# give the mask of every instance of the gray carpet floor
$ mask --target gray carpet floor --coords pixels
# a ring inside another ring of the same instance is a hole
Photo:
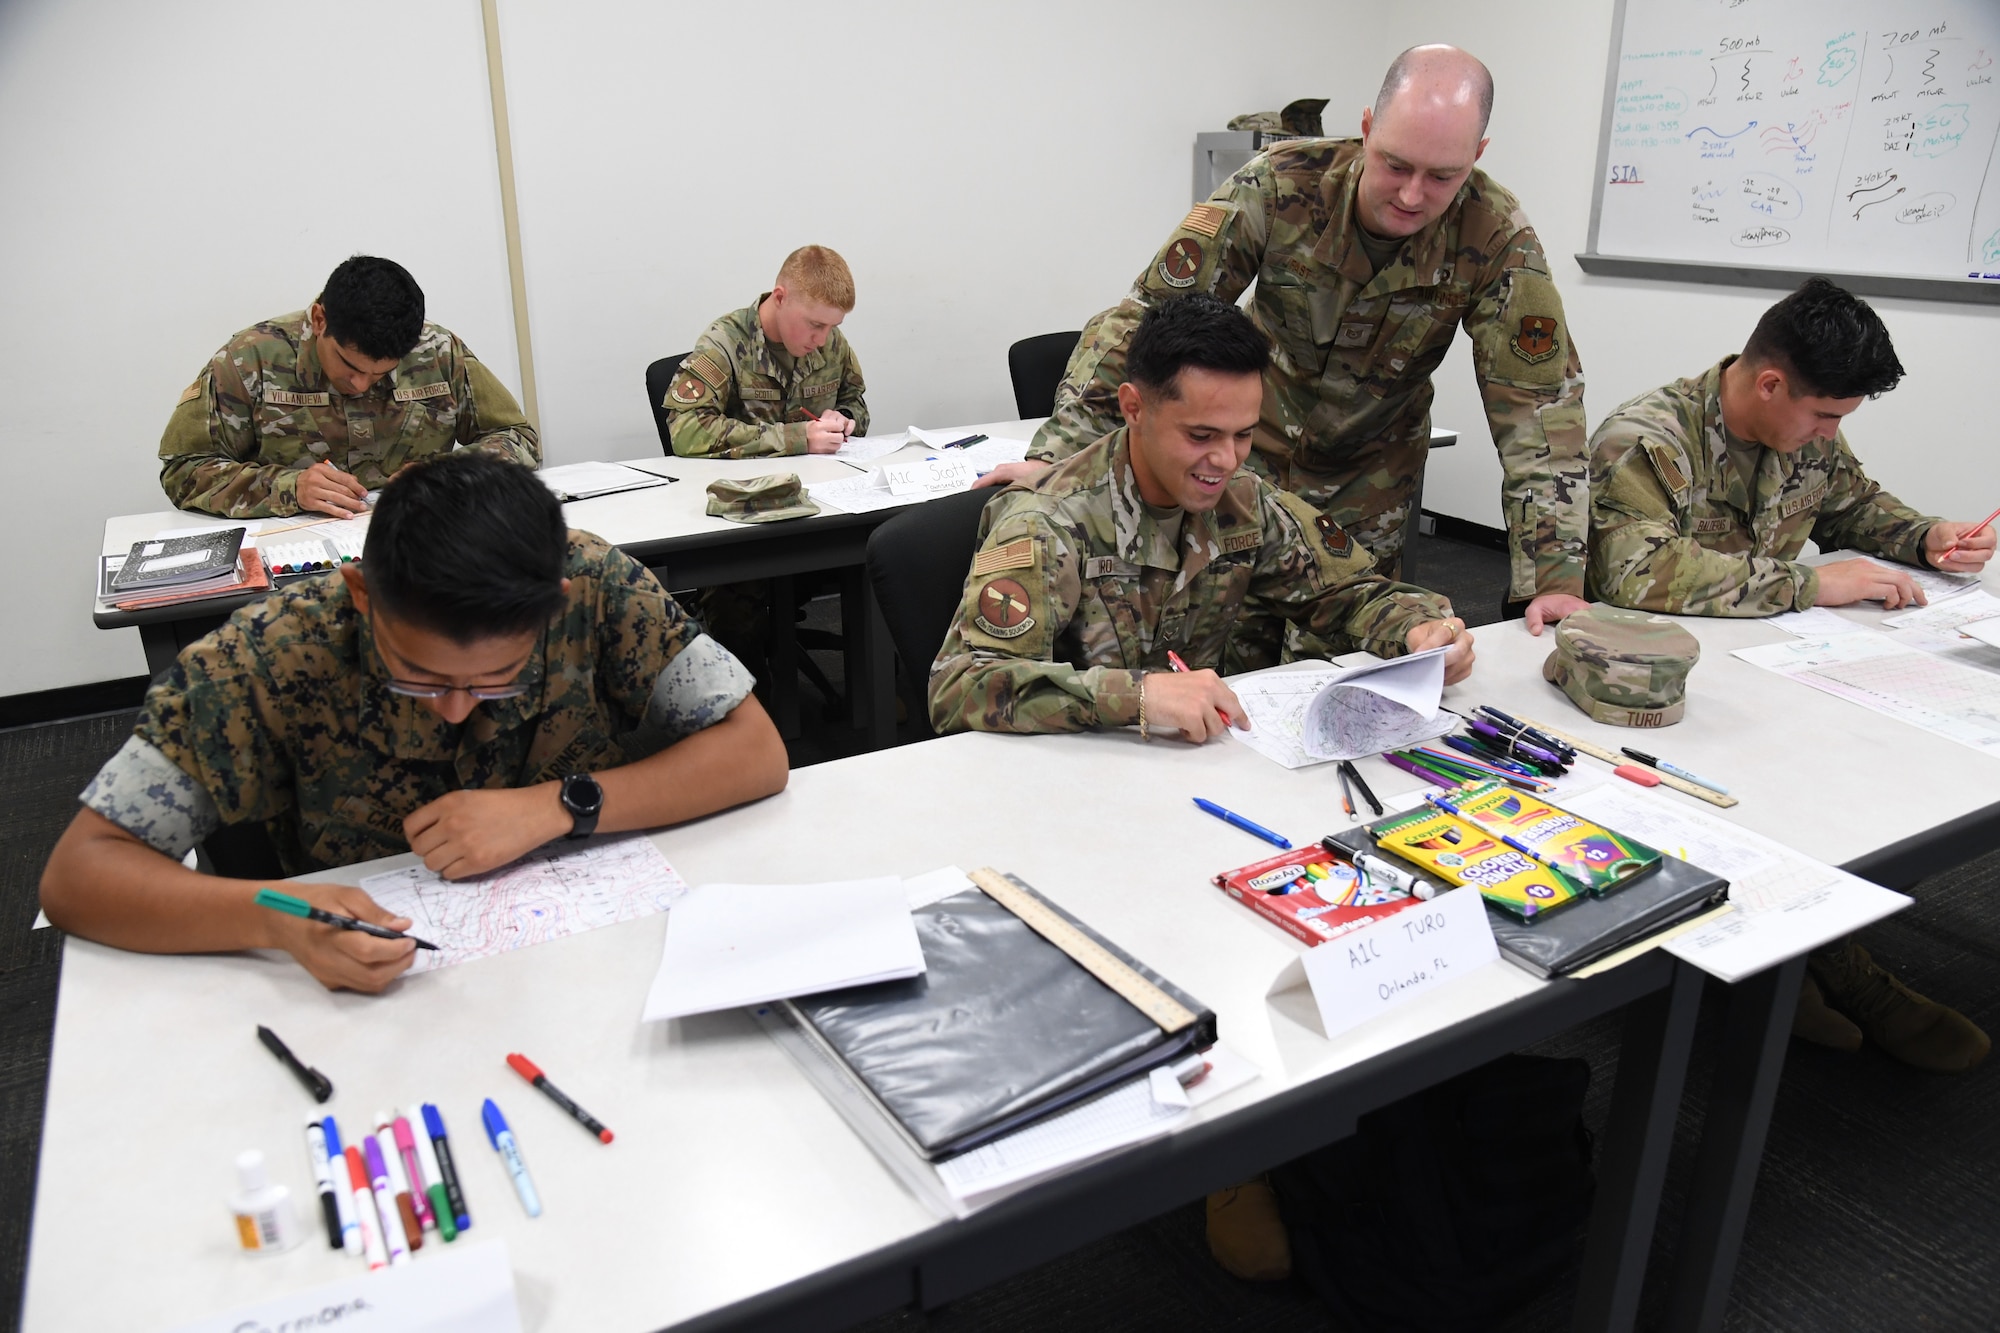
[[[1976,1330],[2000,1326],[2000,1060],[1960,1077],[1921,1075],[1870,1049],[1848,1057],[1793,1042],[1788,1058],[1726,1322],[1729,1330]],[[58,931],[30,931],[40,868],[74,808],[74,795],[129,731],[130,713],[0,731],[0,1333],[18,1325],[61,949]],[[1311,1293],[1295,1282],[1253,1286],[1226,1276],[1207,1257],[1198,1201],[932,1312],[898,1314],[862,1324],[855,1333],[980,1333],[1031,1329],[1041,1333],[1133,1333],[1177,1330],[1276,1333],[1337,1328]],[[1864,943],[1918,990],[1957,1006],[1991,1032],[2000,1026],[2000,853],[1923,883],[1916,906],[1863,934]],[[1657,1327],[1665,1315],[1664,1276],[1700,1125],[1720,1010],[1718,987],[1704,1003],[1641,1327]],[[1471,546],[1425,538],[1416,553],[1414,579],[1448,594],[1472,624],[1493,620],[1505,587],[1504,556]],[[1585,1056],[1595,1069],[1585,1119],[1601,1130],[1615,1074],[1618,1031],[1615,1015],[1533,1049],[1538,1053]],[[802,690],[803,734],[789,745],[795,767],[853,752],[859,738],[807,687]],[[1567,1329],[1572,1284],[1564,1281],[1507,1324],[1504,1333]],[[818,658],[839,685],[838,655]]]

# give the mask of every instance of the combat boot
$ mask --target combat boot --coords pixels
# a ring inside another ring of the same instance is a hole
[[[1206,1233],[1211,1255],[1231,1275],[1250,1281],[1269,1282],[1282,1280],[1290,1276],[1292,1261],[1289,1240],[1278,1208],[1277,1197],[1266,1179],[1260,1176],[1240,1185],[1210,1194],[1206,1201]]]
[[[1980,1062],[1990,1050],[1989,1036],[1960,1013],[1916,993],[1875,963],[1862,946],[1852,940],[1828,950],[1818,951],[1808,957],[1808,971],[1823,990],[1827,1004],[1852,1018],[1868,1038],[1898,1060],[1932,1072],[1963,1072]]]
[[[1792,1029],[1793,1035],[1812,1044],[1851,1053],[1859,1049],[1863,1040],[1863,1033],[1850,1019],[1828,1006],[1818,985],[1809,972],[1803,979],[1800,997]]]

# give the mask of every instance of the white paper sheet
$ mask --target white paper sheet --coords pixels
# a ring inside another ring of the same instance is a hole
[[[1979,642],[2000,648],[2000,619],[1989,619],[1960,626],[1960,632]]]
[[[1870,556],[1863,556],[1881,567],[1907,575],[1925,594],[1929,601],[1934,603],[1950,599],[1980,587],[1981,581],[1979,574],[1958,574],[1920,568]],[[1831,552],[1830,560],[1854,558],[1857,552]]]
[[[641,1018],[652,1020],[732,1008],[922,974],[925,964],[902,879],[886,877],[843,882],[775,885],[707,884],[696,887],[677,903],[669,921],[661,964],[646,998]]]
[[[1395,659],[1351,668],[1273,669],[1229,678],[1227,682],[1242,703],[1252,725],[1248,731],[1231,728],[1228,735],[1287,768],[1295,769],[1326,761],[1362,757],[1446,735],[1456,727],[1458,718],[1440,710],[1445,647]]]
[[[598,495],[669,484],[669,478],[608,462],[587,461],[579,463],[539,469],[536,474],[549,490],[562,500],[582,500]]]
[[[386,910],[414,919],[409,932],[441,947],[438,952],[418,950],[411,971],[430,971],[665,911],[687,891],[685,883],[648,836],[636,834],[587,842],[561,851],[539,851],[484,876],[449,882],[420,865],[364,877],[360,886]]]
[[[865,436],[851,435],[833,455],[849,464],[864,465],[902,449],[909,442],[907,432],[898,432],[891,434]]]
[[[1887,635],[1865,631],[1817,642],[1804,640],[1735,650],[1735,657],[1986,753],[2000,756],[2000,675],[1901,645]]]
[[[276,1330],[358,1328],[373,1333],[520,1333],[521,1323],[505,1241],[491,1240],[430,1247],[419,1261],[370,1273],[356,1262],[351,1273],[337,1280],[179,1325],[170,1333],[271,1333]],[[309,1246],[318,1238],[316,1212],[304,1198],[295,1197],[301,1224],[307,1231]],[[216,1280],[214,1290],[225,1290],[228,1284]]]
[[[1731,911],[1660,946],[1725,981],[1732,983],[1869,924],[1911,904],[1909,898],[1807,857],[1777,842],[1650,791],[1611,782],[1568,802],[1567,809],[1729,879]]]
[[[1799,638],[1822,639],[1854,632],[1862,627],[1855,622],[1846,619],[1830,608],[1816,606],[1806,610],[1787,612],[1772,616],[1764,623]]]

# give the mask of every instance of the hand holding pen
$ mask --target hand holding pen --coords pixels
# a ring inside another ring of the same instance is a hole
[[[378,993],[412,964],[419,941],[403,933],[413,922],[386,912],[358,887],[326,884],[291,884],[288,892],[260,888],[254,901],[266,926],[264,945],[285,950],[327,988]]]
[[[1179,732],[1184,740],[1199,744],[1221,734],[1229,726],[1248,731],[1250,723],[1239,699],[1213,670],[1192,671],[1177,652],[1166,653],[1174,675],[1166,677],[1156,675],[1146,678],[1145,685],[1149,724],[1155,721]]]
[[[854,430],[854,421],[839,411],[831,409],[818,416],[813,416],[808,409],[800,408],[805,417],[807,452],[811,454],[830,454],[838,451]]]

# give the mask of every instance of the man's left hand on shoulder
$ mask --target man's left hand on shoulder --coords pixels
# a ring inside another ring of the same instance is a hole
[[[428,868],[446,879],[463,879],[497,868],[571,831],[575,821],[558,797],[559,784],[549,783],[525,788],[452,791],[408,815],[403,824],[412,851],[421,857]]]
[[[1923,546],[1924,563],[1934,568],[1950,573],[1974,573],[1982,571],[1995,554],[1996,536],[1994,523],[1988,523],[1975,530],[1968,524],[1939,520],[1926,531]],[[1956,547],[1949,559],[1940,559],[1955,543]]]
[[[1531,635],[1539,636],[1545,626],[1552,625],[1589,606],[1588,602],[1582,598],[1569,594],[1548,593],[1538,595],[1528,603],[1524,615],[1527,627]]]

